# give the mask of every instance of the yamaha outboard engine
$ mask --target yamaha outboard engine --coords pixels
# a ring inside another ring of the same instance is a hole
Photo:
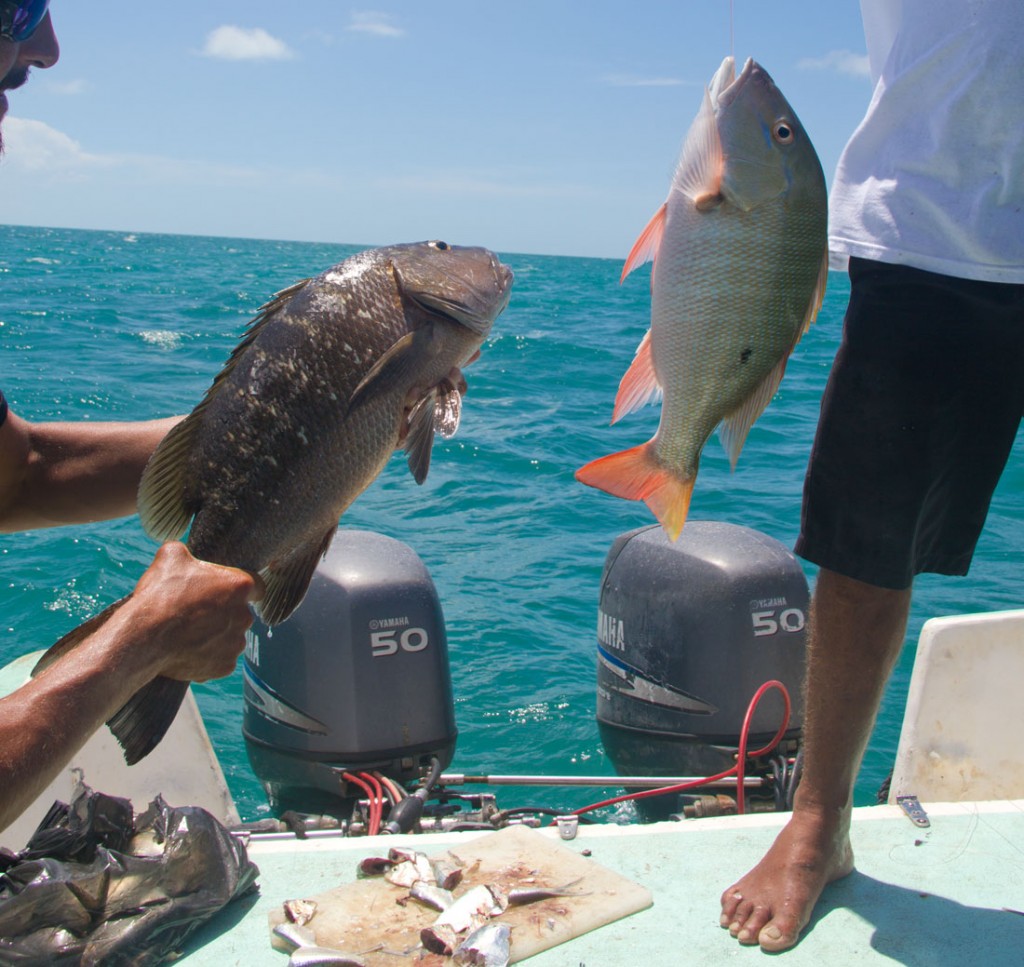
[[[733,766],[742,726],[751,698],[765,681],[780,680],[790,694],[793,709],[782,745],[783,754],[797,751],[803,718],[802,686],[805,664],[805,625],[809,594],[802,568],[791,552],[776,540],[749,528],[724,523],[690,521],[674,544],[657,524],[618,536],[607,557],[601,583],[598,622],[597,721],[605,750],[620,775],[705,776],[722,772]],[[769,691],[758,705],[749,729],[748,749],[755,750],[769,743],[781,725],[785,702],[777,691]]]
[[[442,769],[450,763],[457,739],[444,619],[434,584],[420,558],[404,543],[370,531],[340,530],[316,570],[303,603],[288,620],[271,629],[255,621],[245,652],[243,732],[250,761],[275,811],[347,812],[342,773],[378,770],[399,783],[414,781],[436,756]]]

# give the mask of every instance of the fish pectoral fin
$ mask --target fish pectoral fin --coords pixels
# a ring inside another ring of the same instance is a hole
[[[819,268],[819,273],[813,290],[804,322],[796,337],[794,347],[799,340],[809,329],[811,324],[815,321],[823,303],[828,280],[829,268],[829,253],[827,245]]]
[[[266,592],[262,600],[253,607],[267,625],[272,626],[284,621],[300,604],[306,593],[316,567],[326,552],[338,528],[333,524],[320,540],[310,541],[294,550],[281,565],[272,564],[259,572],[265,584]]]
[[[789,357],[786,353],[765,378],[741,404],[738,408],[724,418],[719,428],[719,437],[726,452],[733,470],[751,427],[772,400],[782,380]]]
[[[660,399],[662,395],[662,388],[659,382],[654,368],[650,330],[648,330],[639,344],[632,363],[620,382],[615,402],[611,424],[615,423],[624,416]]]
[[[687,477],[667,467],[658,460],[650,441],[641,446],[600,458],[579,469],[575,475],[578,481],[624,499],[644,501],[674,542],[678,537],[687,517],[696,475]]]
[[[620,284],[635,269],[649,261],[655,261],[664,235],[667,203],[664,203],[655,213],[634,244],[625,262],[620,278]]]
[[[437,388],[433,422],[434,428],[446,440],[452,438],[457,431],[461,420],[462,404],[462,395],[465,388],[465,381],[459,372],[462,390],[449,379],[445,378],[439,383]]]
[[[695,203],[700,211],[706,211],[717,207],[718,203],[709,204],[710,199],[721,198],[724,167],[724,156],[722,144],[715,119],[715,114],[709,91],[705,88],[702,106],[688,132],[673,181],[673,190],[678,191]]]
[[[132,595],[128,595],[112,604],[97,615],[83,623],[61,638],[42,655],[31,671],[31,677],[35,677],[60,658],[71,651],[102,626]]]
[[[391,346],[373,365],[354,390],[348,404],[348,411],[353,410],[378,383],[393,380],[402,380],[411,373],[418,355],[416,351],[417,341],[423,338],[421,329],[406,334]]]
[[[435,394],[432,390],[428,395],[420,400],[408,415],[408,423],[409,427],[404,446],[409,468],[417,484],[421,484],[425,481],[429,469],[435,430]]]
[[[137,692],[106,723],[121,746],[127,765],[133,765],[150,753],[161,741],[172,724],[189,688],[189,682],[158,676]]]

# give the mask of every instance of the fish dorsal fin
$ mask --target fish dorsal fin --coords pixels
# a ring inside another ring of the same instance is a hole
[[[435,393],[432,391],[414,406],[408,417],[409,428],[404,445],[409,468],[417,484],[422,484],[426,479],[429,469],[435,430]]]
[[[688,198],[703,212],[716,206],[711,201],[720,197],[723,176],[724,160],[722,145],[715,120],[715,115],[709,91],[705,88],[701,109],[688,132],[673,181],[673,190],[678,191]]]
[[[266,586],[266,592],[262,600],[254,606],[264,622],[271,626],[281,623],[298,607],[305,595],[317,565],[329,547],[337,528],[333,526],[318,540],[313,540],[301,545],[281,563],[273,562],[259,573]]]
[[[660,399],[662,394],[662,389],[655,373],[651,345],[651,333],[648,329],[637,348],[634,359],[620,382],[611,423],[615,423],[624,416]]]
[[[230,375],[247,349],[258,336],[270,317],[311,280],[304,279],[279,292],[267,303],[263,305],[196,408],[169,432],[156,448],[143,473],[137,497],[138,512],[143,528],[154,539],[162,542],[182,538],[197,507],[187,506],[185,498],[187,462],[194,443],[194,436],[202,422],[204,412],[219,391],[222,384]]]
[[[667,203],[663,203],[655,213],[634,244],[625,262],[620,278],[620,283],[635,269],[649,261],[655,261],[664,233]]]
[[[31,672],[31,676],[35,677],[53,663],[71,651],[100,628],[119,608],[131,598],[131,594],[110,605],[99,614],[89,619],[61,638],[38,659]]]
[[[348,408],[349,412],[358,405],[378,381],[392,379],[403,380],[404,376],[410,375],[419,355],[415,348],[417,337],[425,330],[422,328],[404,335],[387,350],[373,365],[357,386],[349,400]]]

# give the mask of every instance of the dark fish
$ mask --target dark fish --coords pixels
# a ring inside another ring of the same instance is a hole
[[[382,470],[394,450],[403,448],[416,482],[426,479],[435,429],[450,436],[457,425],[465,383],[460,369],[475,359],[496,318],[508,303],[513,273],[487,249],[457,247],[435,241],[370,249],[277,294],[260,312],[199,405],[159,444],[141,480],[138,503],[142,525],[159,541],[179,539],[192,524],[186,544],[196,558],[260,574],[267,590],[256,610],[267,625],[279,624],[298,606],[345,510]],[[156,677],[107,722],[132,765],[157,745],[174,719],[189,683]],[[123,603],[124,598],[56,643],[36,666],[36,672],[79,643]]]

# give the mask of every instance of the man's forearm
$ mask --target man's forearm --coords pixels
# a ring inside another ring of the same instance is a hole
[[[0,531],[13,531],[114,518],[135,513],[138,481],[155,447],[181,417],[139,422],[69,423],[28,423],[11,412],[0,430],[0,455],[5,465],[0,468]]]

